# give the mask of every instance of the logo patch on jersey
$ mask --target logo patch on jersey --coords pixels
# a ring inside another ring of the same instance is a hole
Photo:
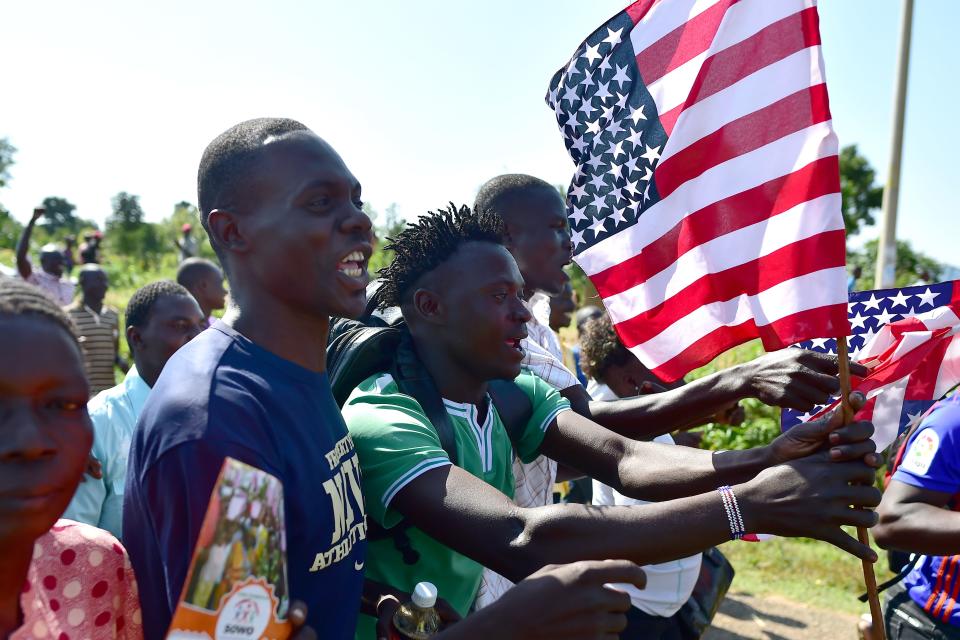
[[[910,446],[901,465],[903,469],[919,475],[926,475],[939,448],[940,440],[938,433],[931,428],[927,428],[920,432]]]

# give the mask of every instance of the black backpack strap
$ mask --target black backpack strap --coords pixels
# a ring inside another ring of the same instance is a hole
[[[458,465],[458,458],[453,424],[445,407],[441,395],[430,375],[417,358],[410,333],[403,328],[391,372],[401,392],[414,398],[421,406],[437,433],[442,447],[453,465]]]
[[[527,395],[514,381],[504,380],[496,380],[488,383],[488,393],[499,416],[515,449],[527,426],[533,414],[533,408],[532,403]]]
[[[431,377],[417,357],[409,332],[404,327],[399,329],[400,335],[390,372],[398,386],[399,391],[414,398],[421,406],[425,415],[436,431],[442,447],[449,457],[452,464],[456,465],[458,460],[454,428],[443,402],[442,398]],[[373,541],[391,538],[405,565],[415,565],[419,560],[420,554],[413,546],[409,537],[408,530],[412,525],[404,518],[392,528],[386,530],[373,521],[368,521],[368,538]]]

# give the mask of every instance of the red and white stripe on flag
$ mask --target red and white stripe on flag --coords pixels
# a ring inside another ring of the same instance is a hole
[[[857,420],[871,420],[875,426],[874,440],[879,451],[889,446],[897,436],[905,398],[923,396],[932,400],[940,397],[960,382],[960,303],[954,302],[923,314],[885,325],[864,347],[858,355],[858,361],[871,371],[863,378],[853,377],[852,388],[865,394],[868,402],[856,416]],[[837,406],[838,400],[811,418],[819,418]]]
[[[639,75],[652,97],[668,139],[653,175],[661,199],[640,216],[636,224],[585,249],[575,257],[597,288],[623,342],[659,377],[673,381],[737,344],[759,337],[767,350],[776,350],[812,337],[848,335],[844,226],[841,214],[837,139],[831,125],[815,0],[639,0],[625,10],[635,23],[630,35]]]

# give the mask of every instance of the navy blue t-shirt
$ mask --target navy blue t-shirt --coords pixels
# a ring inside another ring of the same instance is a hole
[[[229,456],[271,473],[283,481],[290,598],[307,602],[310,623],[325,638],[352,638],[360,604],[366,548],[366,519],[356,453],[326,377],[272,354],[219,321],[180,350],[168,361],[142,412],[131,443],[123,518],[124,541],[138,578],[146,640],[163,638],[178,602],[210,496],[225,457]]]

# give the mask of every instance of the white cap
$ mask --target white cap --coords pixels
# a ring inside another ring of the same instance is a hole
[[[435,606],[438,594],[436,586],[429,582],[420,582],[415,587],[412,597],[413,604],[420,608],[431,608]]]

